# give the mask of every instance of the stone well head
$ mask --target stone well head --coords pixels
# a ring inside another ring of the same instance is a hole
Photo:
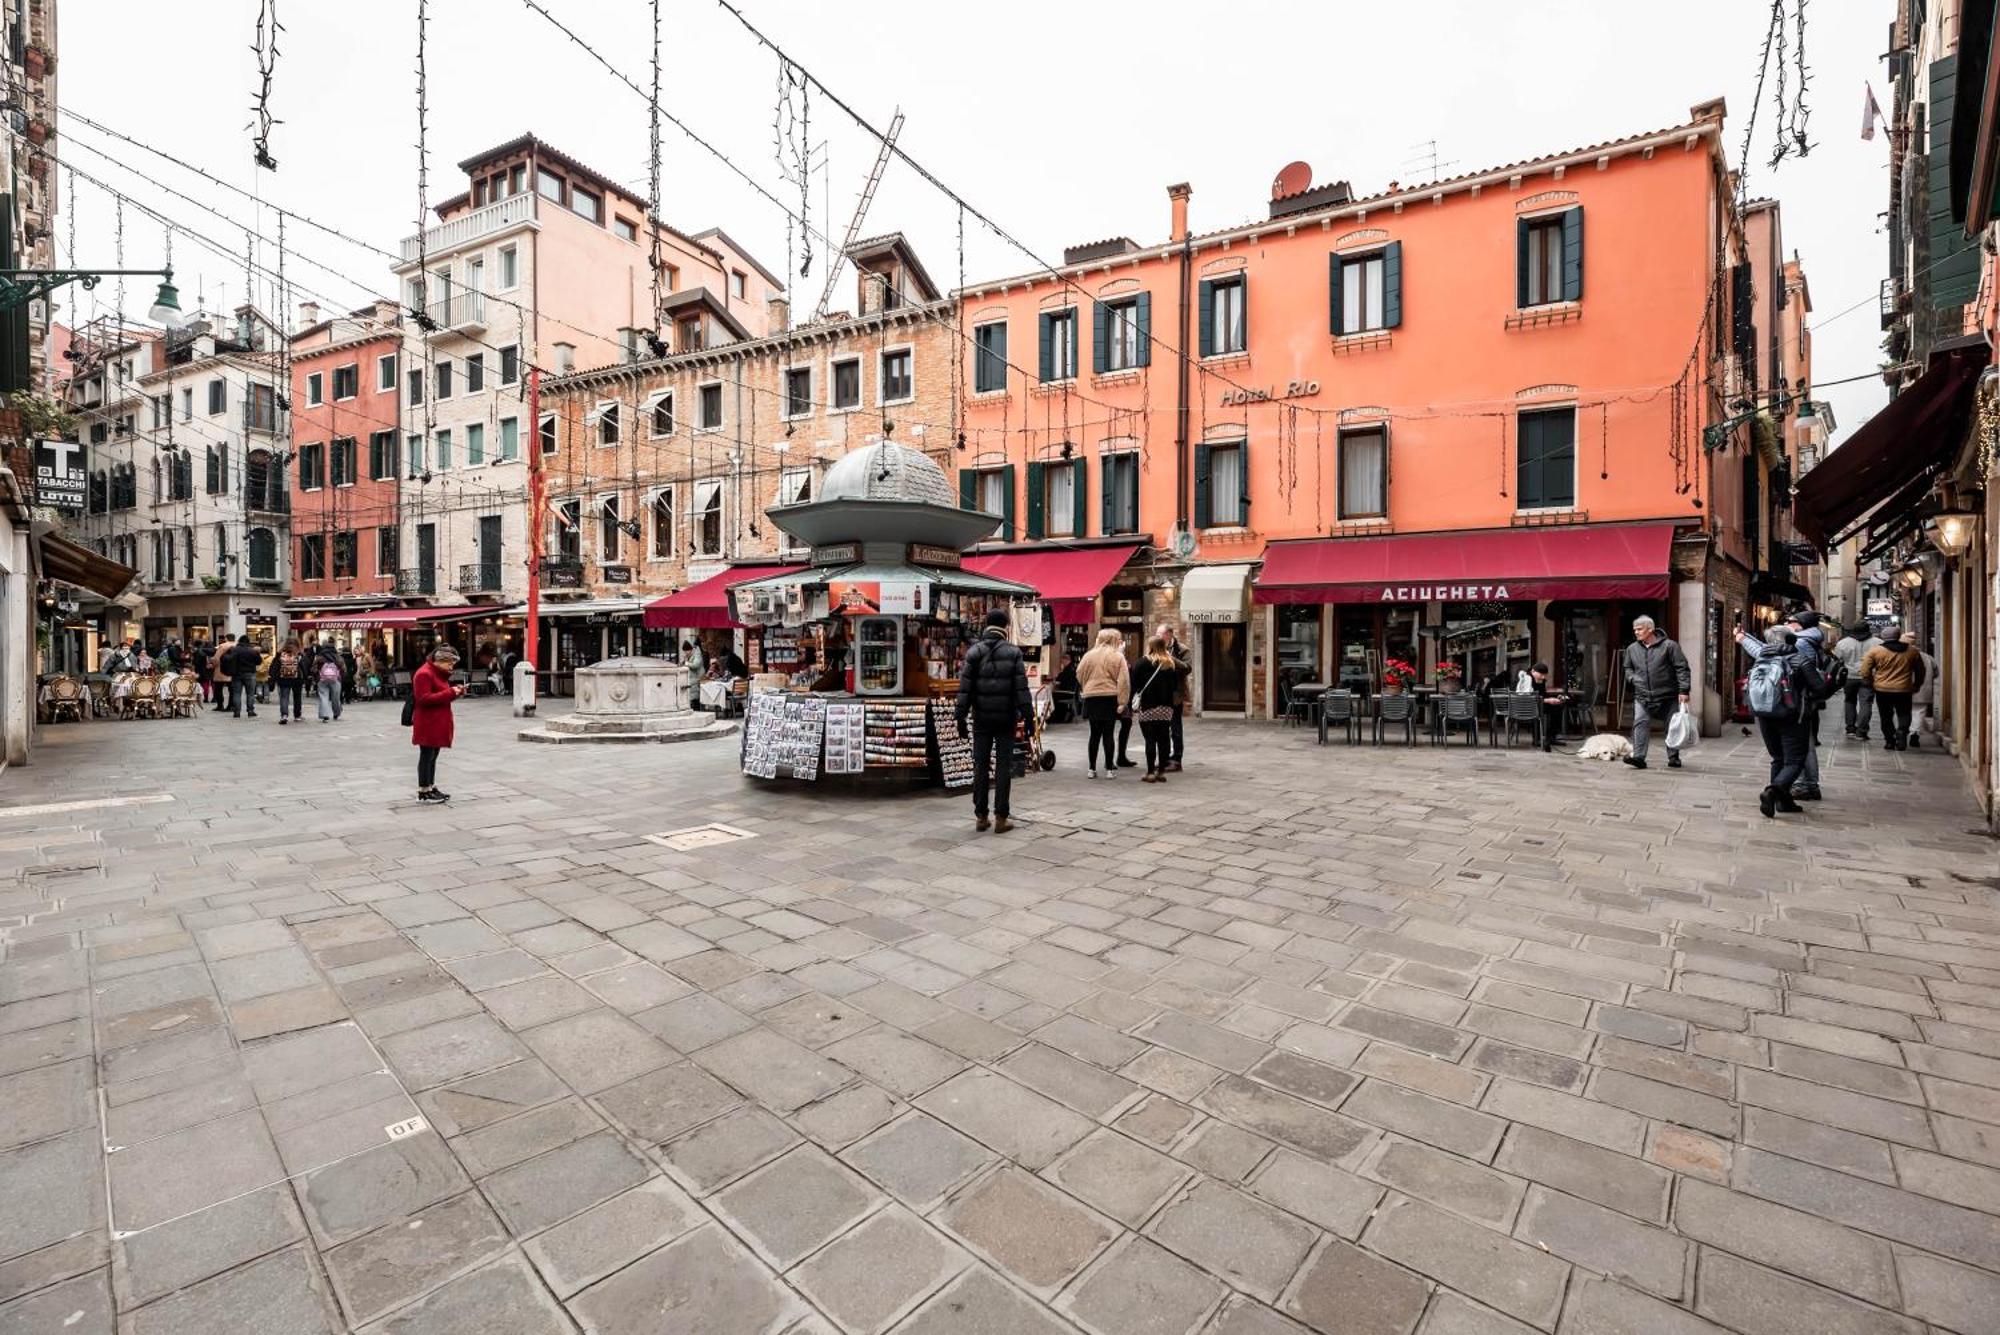
[[[688,711],[686,668],[647,657],[618,657],[575,670],[575,710],[581,714],[596,717],[635,717]]]

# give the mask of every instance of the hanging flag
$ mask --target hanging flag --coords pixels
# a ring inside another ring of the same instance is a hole
[[[1875,135],[1877,121],[1886,121],[1872,89],[1872,85],[1864,80],[1864,114],[1861,135],[1862,140],[1872,141]]]

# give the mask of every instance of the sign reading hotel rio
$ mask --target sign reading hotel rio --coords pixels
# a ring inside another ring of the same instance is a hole
[[[1440,601],[1445,602],[1483,602],[1508,600],[1510,596],[1508,588],[1505,584],[1425,585],[1382,586],[1378,601],[1399,603]]]
[[[1281,393],[1275,389],[1255,389],[1251,388],[1233,389],[1223,392],[1221,402],[1225,407],[1274,400],[1284,400],[1315,395],[1321,390],[1320,382],[1313,380],[1294,380],[1286,383]]]

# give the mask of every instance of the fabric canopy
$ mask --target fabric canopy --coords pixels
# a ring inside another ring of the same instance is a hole
[[[520,613],[520,607],[482,606],[380,608],[370,611],[318,616],[293,617],[291,625],[306,630],[404,628],[415,626],[462,621],[484,617]]]
[[[707,629],[742,627],[732,618],[727,594],[731,586],[781,574],[792,573],[804,568],[796,563],[733,566],[716,575],[647,604],[644,611],[644,627],[651,629],[676,628]]]
[[[1184,576],[1181,593],[1182,616],[1189,624],[1223,624],[1247,621],[1245,590],[1251,571],[1248,563],[1195,566]]]
[[[137,576],[137,571],[52,533],[45,533],[38,540],[43,575],[47,578],[78,586],[107,599],[116,598]]]
[[[1794,520],[1801,534],[1824,551],[1840,533],[1892,495],[1924,480],[1948,462],[1965,436],[1975,383],[1988,358],[1983,346],[1956,349],[1934,356],[1926,373],[1800,479],[1794,498]]]
[[[1672,522],[1514,529],[1281,542],[1268,546],[1252,595],[1257,603],[1365,603],[1466,602],[1541,599],[1660,598],[1667,594],[1670,551],[1676,527]]]
[[[1084,548],[1065,548],[968,556],[961,563],[965,570],[1029,586],[1050,608],[1056,624],[1088,624],[1096,621],[1096,600],[1105,586],[1139,548],[1135,544]]]

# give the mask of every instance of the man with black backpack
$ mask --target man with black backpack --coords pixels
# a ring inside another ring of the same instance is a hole
[[[1811,747],[1812,702],[1823,698],[1825,677],[1819,666],[1820,651],[1816,640],[1804,640],[1789,629],[1775,645],[1753,638],[1743,631],[1739,612],[1736,630],[1737,644],[1752,660],[1747,699],[1771,759],[1770,781],[1759,793],[1759,809],[1767,819],[1779,812],[1801,813],[1792,792],[1805,770]]]

